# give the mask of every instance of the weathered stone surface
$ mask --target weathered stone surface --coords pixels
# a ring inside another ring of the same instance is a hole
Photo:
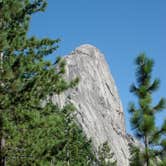
[[[66,70],[66,77],[70,80],[76,77],[80,78],[79,85],[75,89],[69,90],[59,96],[53,96],[53,102],[63,107],[64,103],[71,102],[76,106],[77,110],[77,119],[79,123],[88,137],[91,138],[95,148],[106,141],[108,141],[111,148],[114,153],[117,160],[119,166],[128,166],[128,160],[129,156],[128,143],[126,137],[126,132],[125,127],[124,116],[122,107],[120,99],[118,95],[117,89],[114,81],[109,70],[109,68],[105,60],[104,56],[98,49],[93,46],[89,45],[83,45],[75,49],[70,55],[65,57],[67,63]]]

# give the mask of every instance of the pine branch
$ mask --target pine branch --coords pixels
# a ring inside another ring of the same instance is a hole
[[[148,89],[148,91],[153,92],[158,89],[160,84],[160,80],[159,79],[155,79],[151,85]]]
[[[136,96],[139,96],[139,90],[133,83],[130,87],[130,92],[134,93]]]
[[[137,110],[134,103],[132,102],[130,102],[129,105],[129,110],[128,108],[129,113],[132,113],[137,111]]]
[[[153,107],[153,109],[156,113],[156,111],[160,111],[166,108],[166,99],[165,98],[161,98],[159,102],[156,106]]]

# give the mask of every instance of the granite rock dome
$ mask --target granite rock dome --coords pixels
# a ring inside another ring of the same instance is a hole
[[[108,65],[105,59],[103,54],[95,47],[89,44],[85,44],[77,48],[70,54],[65,57],[67,65],[66,66],[66,79],[70,80],[76,77],[80,77],[80,81],[77,87],[69,90],[61,94],[60,96],[54,95],[52,99],[55,104],[62,106],[66,103],[70,102],[74,104],[77,110],[77,120],[80,125],[88,138],[91,138],[94,146],[96,148],[107,140],[112,150],[115,154],[115,157],[119,166],[129,166],[129,154],[128,143],[126,137],[127,135],[125,127],[124,113],[117,89]]]

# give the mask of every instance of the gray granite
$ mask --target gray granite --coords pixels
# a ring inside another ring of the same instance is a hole
[[[70,80],[76,77],[80,77],[80,82],[76,88],[69,90],[62,94],[58,96],[54,95],[52,99],[54,103],[62,107],[66,103],[70,102],[74,104],[77,110],[76,111],[77,115],[76,116],[78,122],[87,136],[87,137],[92,139],[93,144],[97,151],[98,146],[107,140],[112,150],[115,154],[115,157],[119,166],[129,166],[129,153],[128,142],[126,138],[127,135],[125,127],[125,123],[123,110],[122,106],[115,83],[113,79],[103,54],[95,47],[91,45],[86,44],[81,46],[77,48],[69,55],[65,56],[66,62],[66,78]]]

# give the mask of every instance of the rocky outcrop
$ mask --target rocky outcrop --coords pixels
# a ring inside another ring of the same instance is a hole
[[[110,72],[104,56],[98,49],[91,45],[82,45],[74,50],[71,54],[65,57],[67,65],[66,68],[66,78],[70,80],[78,76],[80,79],[79,85],[75,88],[67,91],[59,96],[54,95],[52,99],[55,104],[62,106],[66,103],[70,102],[74,104],[77,110],[77,119],[83,130],[89,139],[90,137],[96,150],[98,146],[107,140],[111,148],[114,153],[119,166],[128,166],[128,160],[129,156],[128,143],[126,137],[126,132],[125,128],[124,115],[121,103],[115,83]]]

